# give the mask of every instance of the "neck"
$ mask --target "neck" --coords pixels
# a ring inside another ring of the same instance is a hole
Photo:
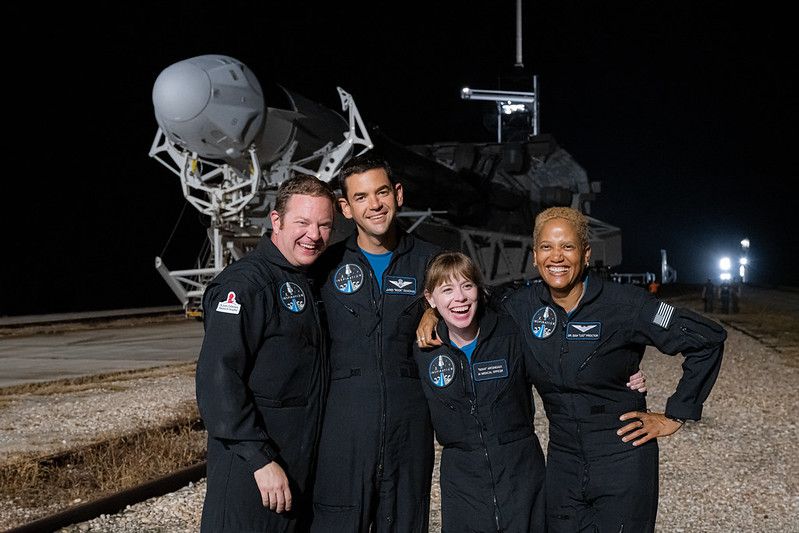
[[[567,313],[570,312],[576,308],[581,300],[584,293],[585,282],[584,281],[566,290],[558,290],[550,287],[550,293],[554,302],[564,309]]]
[[[453,328],[448,326],[450,339],[454,344],[460,348],[472,342],[479,335],[479,328],[478,324],[474,323],[464,328]]]
[[[393,251],[396,247],[399,240],[399,235],[396,227],[392,226],[390,230],[385,234],[380,236],[373,236],[365,234],[364,232],[358,231],[357,242],[359,247],[369,253],[376,254],[381,254]]]

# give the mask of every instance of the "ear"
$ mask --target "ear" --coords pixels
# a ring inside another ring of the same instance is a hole
[[[395,185],[394,183],[394,188],[397,204],[398,207],[402,207],[404,199],[404,191],[401,183],[396,183]]]
[[[537,261],[537,254],[535,250],[535,248],[533,248],[533,255],[532,257],[533,267],[537,269],[538,268]]]
[[[586,266],[590,264],[591,253],[591,249],[590,245],[591,244],[587,245],[585,250],[584,253],[584,262]]]
[[[353,219],[351,208],[346,198],[342,197],[337,200],[340,209],[345,218],[349,219]]]
[[[272,224],[273,232],[276,230],[280,231],[281,227],[280,216],[278,212],[274,210],[270,212],[270,219]]]
[[[427,290],[424,291],[424,296],[426,299],[431,308],[435,309],[435,305],[432,296],[432,294]]]

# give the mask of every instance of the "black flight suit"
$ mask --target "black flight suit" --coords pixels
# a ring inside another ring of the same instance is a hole
[[[434,456],[432,427],[412,352],[416,327],[422,315],[406,310],[419,308],[426,266],[438,248],[403,232],[383,277],[381,290],[367,259],[359,249],[355,235],[331,247],[320,260],[322,297],[325,305],[331,339],[330,348],[331,382],[325,408],[314,491],[313,531],[350,533],[371,531],[426,532],[428,528],[429,496]]]
[[[530,383],[525,364],[526,344],[515,323],[506,315],[499,315],[488,309],[480,319],[479,337],[470,364],[462,351],[451,346],[445,321],[439,321],[437,332],[444,345],[431,350],[413,349],[431,414],[436,437],[443,447],[440,474],[442,517],[442,533],[478,533],[501,532],[512,533],[543,532],[545,528],[544,482],[545,472],[543,452],[533,429],[533,407]]]
[[[667,355],[684,355],[683,373],[675,392],[668,400],[664,413],[675,418],[699,420],[703,405],[718,375],[726,333],[721,326],[691,311],[670,306],[639,288],[604,281],[590,273],[583,297],[575,310],[568,314],[552,300],[547,286],[539,280],[505,298],[505,307],[521,327],[532,353],[531,368],[539,365],[537,388],[541,396],[550,422],[546,490],[548,530],[554,532],[645,532],[654,530],[658,495],[658,448],[655,439],[637,447],[622,441],[615,431],[630,422],[617,419],[624,412],[646,409],[645,396],[626,387],[628,376],[637,371],[646,346],[651,345]]]
[[[264,237],[254,251],[229,266],[208,285],[204,297],[205,336],[196,371],[196,392],[200,413],[208,431],[208,482],[201,527],[203,532],[284,532],[302,530],[310,514],[310,484],[321,423],[321,411],[327,380],[322,332],[316,305],[305,273],[290,265],[268,237]],[[278,462],[286,472],[292,494],[292,512],[278,514],[264,507],[253,473],[272,461]]]

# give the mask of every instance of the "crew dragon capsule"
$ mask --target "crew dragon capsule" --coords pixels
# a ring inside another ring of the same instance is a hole
[[[329,109],[277,85],[267,87],[266,95],[259,81],[250,69],[241,62],[231,57],[222,55],[203,55],[178,62],[164,69],[155,81],[152,94],[156,121],[163,132],[174,144],[205,159],[223,160],[238,166],[249,163],[248,149],[254,145],[261,165],[266,166],[276,161],[297,141],[294,159],[308,157],[334,139],[342,139],[342,133],[348,130],[348,123],[338,114]]]
[[[394,174],[402,181],[406,199],[400,217],[408,221],[406,230],[443,247],[466,251],[480,265],[488,284],[497,285],[531,277],[529,224],[538,211],[552,205],[569,205],[588,213],[600,183],[589,181],[586,171],[550,136],[529,128],[530,120],[509,120],[493,106],[493,127],[502,133],[495,142],[443,142],[408,146],[394,141],[377,126],[366,127],[350,94],[337,87],[343,113],[338,113],[271,82],[263,83],[242,62],[225,55],[205,55],[180,61],[164,69],[156,79],[152,94],[158,129],[149,154],[179,177],[185,199],[208,219],[209,246],[198,256],[195,269],[169,271],[159,256],[155,266],[189,313],[197,312],[206,284],[227,265],[245,255],[271,227],[270,215],[279,184],[297,173],[312,174],[336,187],[335,179],[342,164],[350,157],[375,148],[390,162]],[[592,260],[603,267],[620,264],[621,244],[619,229],[592,219],[591,238]],[[423,130],[430,116],[420,118],[415,127]],[[338,224],[346,234],[346,224]]]

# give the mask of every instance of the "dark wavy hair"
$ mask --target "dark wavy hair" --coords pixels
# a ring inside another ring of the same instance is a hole
[[[339,174],[339,183],[342,193],[343,198],[347,198],[346,182],[347,178],[355,174],[360,174],[375,169],[383,169],[387,174],[389,181],[393,186],[396,183],[390,166],[387,160],[379,154],[373,151],[369,151],[358,156],[350,158],[342,167]]]

